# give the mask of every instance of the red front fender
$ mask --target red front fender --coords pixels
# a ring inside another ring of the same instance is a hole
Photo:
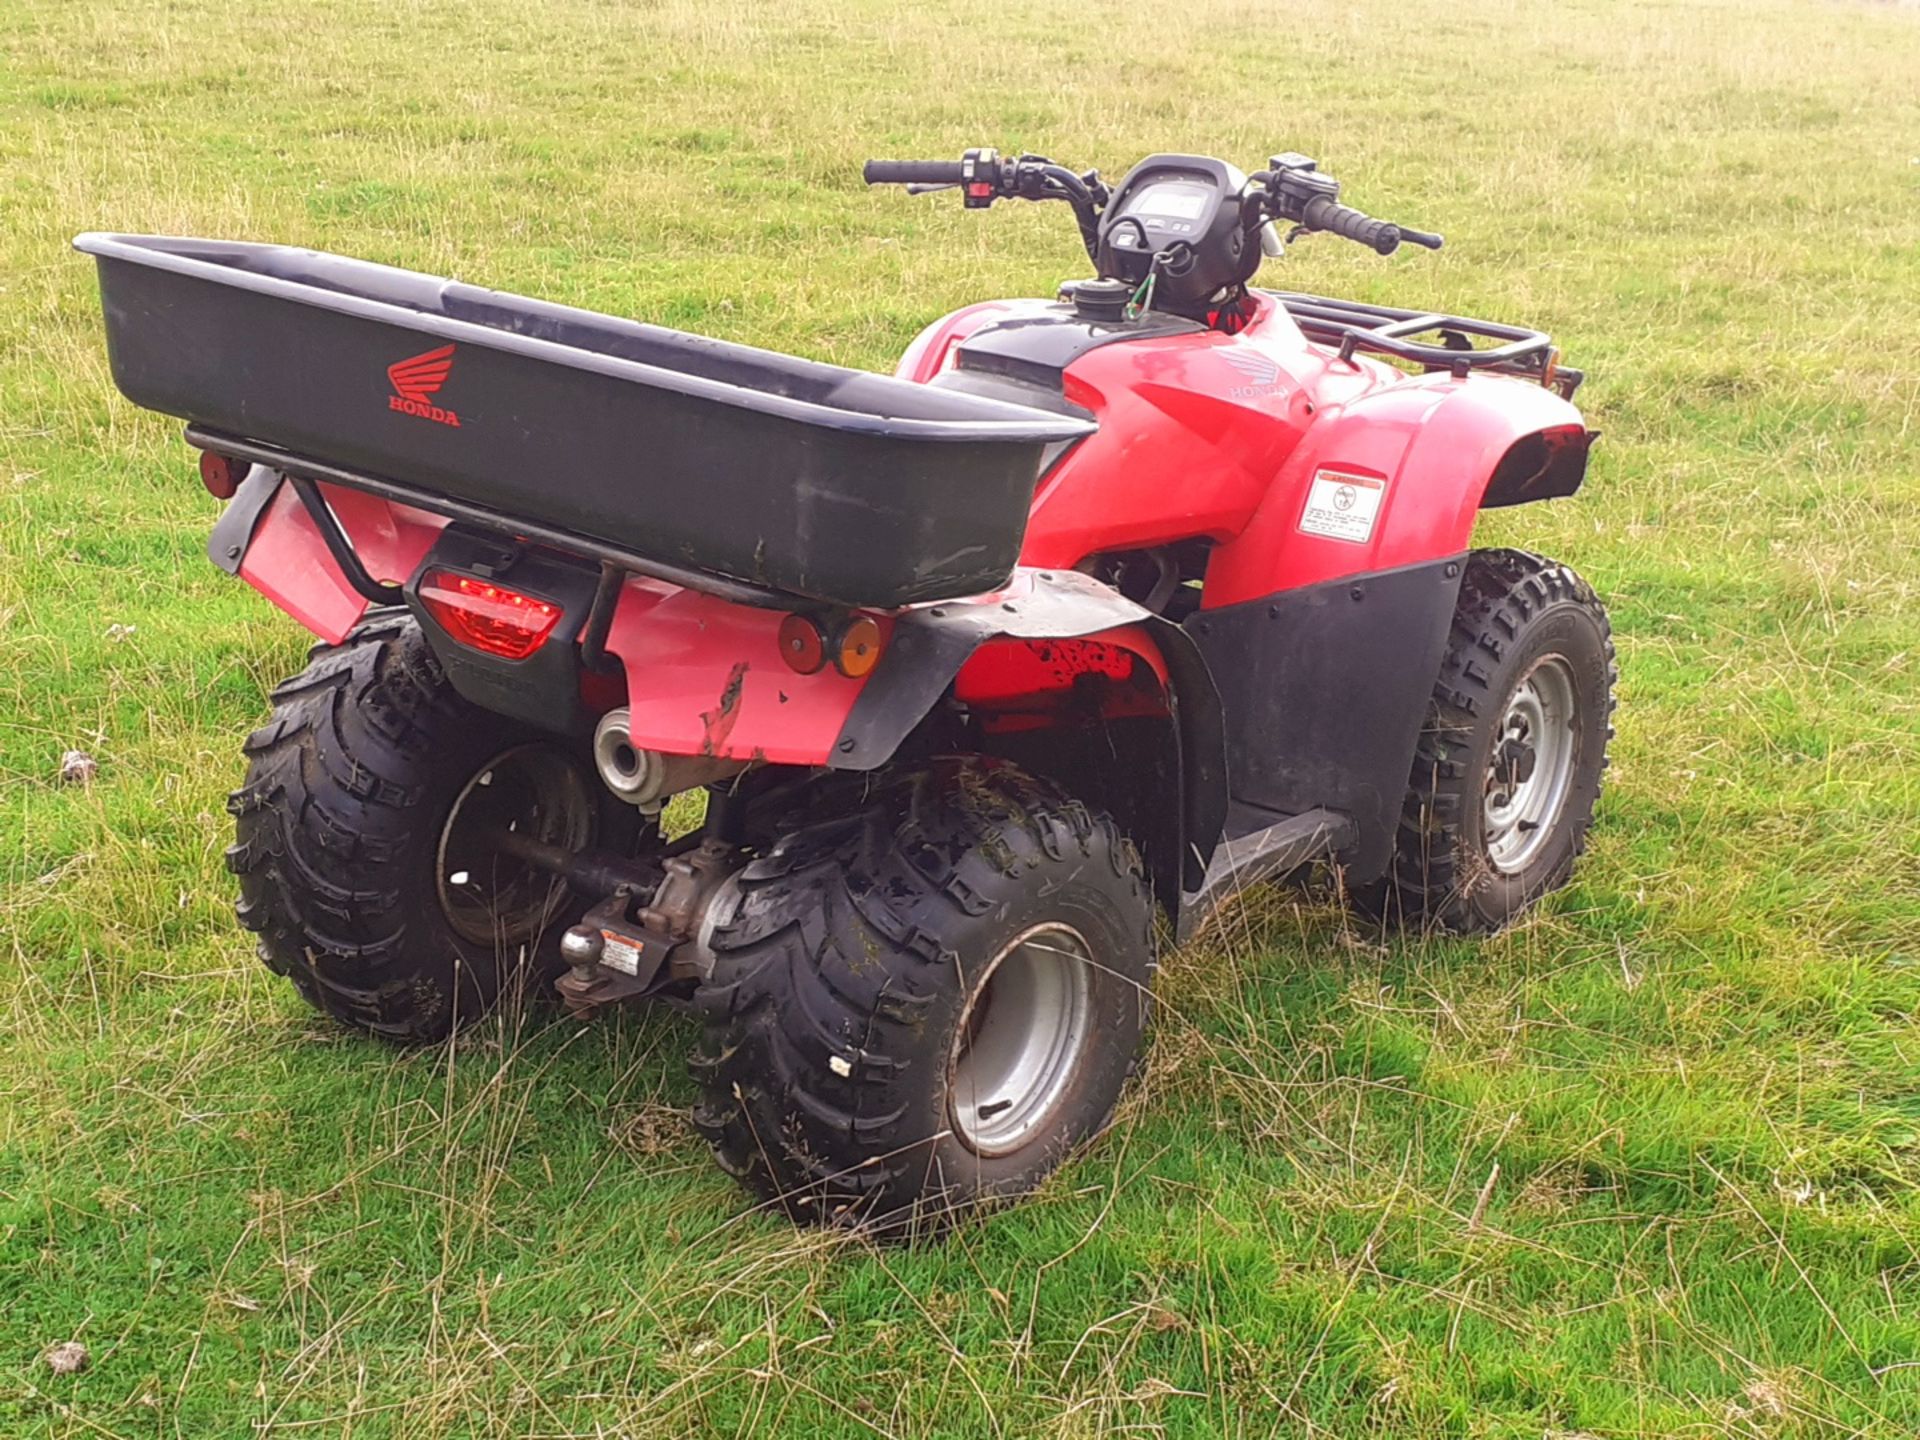
[[[1484,374],[1466,379],[1433,375],[1387,386],[1323,413],[1282,467],[1253,517],[1239,535],[1215,551],[1207,572],[1205,605],[1212,608],[1356,574],[1376,573],[1458,554],[1467,549],[1478,509],[1571,492],[1581,481],[1591,438],[1576,407],[1555,394],[1528,381]],[[1377,485],[1378,507],[1363,539],[1318,532],[1307,513],[1317,479],[1352,477],[1363,491]]]

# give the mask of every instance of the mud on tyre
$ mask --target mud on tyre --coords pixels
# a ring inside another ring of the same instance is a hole
[[[1111,820],[1008,765],[957,759],[888,783],[851,816],[792,831],[738,875],[734,900],[710,935],[715,970],[698,995],[706,1032],[694,1069],[703,1091],[695,1116],[726,1170],[799,1220],[933,1228],[983,1202],[1028,1191],[1107,1121],[1138,1051],[1152,978],[1151,901],[1139,854]]]
[[[564,883],[493,853],[483,838],[493,828],[513,828],[568,849],[633,838],[635,815],[604,794],[581,747],[477,709],[454,693],[411,617],[386,613],[364,624],[340,646],[315,646],[305,670],[273,691],[273,716],[246,741],[247,778],[228,800],[237,833],[226,862],[239,881],[238,918],[257,935],[260,958],[317,1007],[345,1023],[396,1041],[437,1041],[485,1012],[516,973],[553,974],[560,966],[553,924],[571,898]]]

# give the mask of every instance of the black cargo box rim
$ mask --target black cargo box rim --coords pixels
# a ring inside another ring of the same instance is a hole
[[[298,247],[87,231],[74,239],[74,248],[97,258],[161,270],[310,307],[615,378],[836,431],[927,441],[1049,444],[1080,438],[1096,428],[1090,423],[983,397],[967,396],[971,409],[1004,411],[1005,419],[926,419],[847,410],[601,353],[460,319],[181,254],[154,243],[258,248],[328,260],[326,253]],[[905,386],[913,382],[823,362],[804,362],[824,370]],[[372,262],[355,262],[370,268],[448,286],[460,282]],[[542,301],[600,324],[608,322],[642,324],[559,303]],[[795,358],[734,342],[717,342],[751,354],[787,360]],[[485,290],[485,295],[519,300],[513,292]]]

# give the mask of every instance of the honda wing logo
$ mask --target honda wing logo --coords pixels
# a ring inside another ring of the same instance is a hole
[[[1259,352],[1236,345],[1220,348],[1216,352],[1223,361],[1251,383],[1233,388],[1228,393],[1230,399],[1245,399],[1272,393],[1279,378],[1279,367],[1274,361]]]
[[[387,368],[387,374],[394,393],[389,398],[389,409],[457,428],[461,423],[456,412],[433,404],[433,398],[446,382],[452,369],[456,346],[448,345],[399,361]]]

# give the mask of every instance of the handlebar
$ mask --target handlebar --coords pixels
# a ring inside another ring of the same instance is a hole
[[[969,149],[960,161],[867,161],[861,173],[866,184],[903,184],[911,186],[960,187],[966,208],[986,208],[999,199],[1061,200],[1070,206],[1090,258],[1097,253],[1099,217],[1109,193],[1093,171],[1084,176],[1032,154],[1004,158],[988,147]]]
[[[910,161],[868,160],[863,167],[863,179],[866,184],[913,184],[958,185],[965,180],[964,161]]]
[[[1380,220],[1338,202],[1339,182],[1319,171],[1316,162],[1303,155],[1292,153],[1272,158],[1269,169],[1252,177],[1265,194],[1268,213],[1278,219],[1290,220],[1303,231],[1332,233],[1368,246],[1383,256],[1392,255],[1404,241],[1438,251],[1444,243],[1441,236]]]
[[[1434,250],[1441,249],[1444,242],[1440,235],[1404,227],[1370,217],[1355,209],[1324,198],[1315,198],[1304,205],[1300,223],[1308,230],[1330,232],[1366,245],[1382,255],[1391,255],[1403,241]]]
[[[1098,258],[1101,214],[1110,195],[1095,171],[1083,176],[1033,154],[1002,158],[991,148],[969,149],[961,160],[868,160],[861,171],[865,183],[961,188],[967,208],[985,208],[998,199],[1063,200],[1073,209],[1089,256]],[[1338,202],[1339,182],[1317,171],[1317,163],[1305,156],[1291,153],[1271,159],[1269,168],[1250,177],[1260,202],[1248,221],[1249,229],[1264,217],[1291,221],[1303,231],[1324,231],[1361,243],[1384,256],[1393,254],[1403,242],[1438,250],[1443,246],[1442,236],[1379,220]]]
[[[1398,227],[1388,222],[1373,218],[1353,208],[1323,197],[1315,197],[1303,205],[1299,223],[1309,230],[1329,232],[1365,245],[1384,256],[1393,254],[1401,242],[1402,233]]]

